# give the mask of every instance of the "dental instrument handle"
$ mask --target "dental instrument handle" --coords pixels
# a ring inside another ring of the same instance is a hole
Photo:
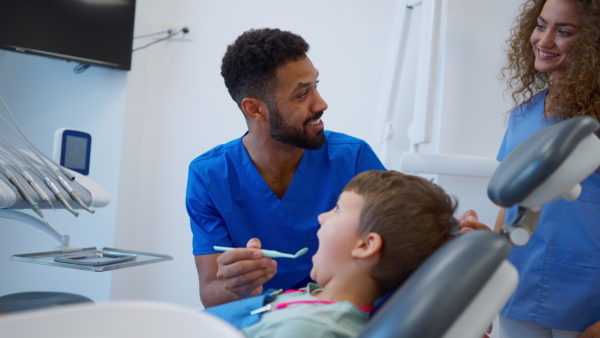
[[[14,175],[8,178],[9,182],[13,184],[16,188],[19,193],[22,197],[41,218],[45,220],[45,218],[37,202],[34,201]]]
[[[273,258],[282,257],[289,258],[293,258],[294,256],[290,254],[287,254],[272,250],[268,250],[263,249],[259,250],[262,252],[264,256]],[[214,251],[215,250],[222,251],[229,251],[237,248],[227,247],[217,246],[213,246]]]
[[[79,214],[78,212],[74,210],[62,195],[62,194],[50,180],[46,177],[44,177],[44,182],[55,196],[57,200],[61,202],[65,207],[70,212],[77,217]]]
[[[230,247],[214,246],[213,245],[213,249],[219,251],[229,251],[237,248]]]
[[[39,185],[31,176],[27,171],[23,171],[22,174],[30,185],[35,191],[37,193],[41,200],[47,203],[53,208],[55,208],[54,207],[49,197],[45,192]]]
[[[43,201],[47,203],[52,207],[53,207],[51,200],[45,192],[26,170],[21,166],[13,159],[10,157],[14,155],[9,155],[9,153],[2,149],[0,152],[0,157],[11,163],[13,167],[17,169],[26,180],[29,184],[34,190],[40,198]],[[0,143],[0,147],[2,146]]]
[[[79,215],[79,213],[71,207],[71,206],[63,196],[62,193],[59,192],[58,194],[55,194],[55,197],[64,205],[67,210],[71,212],[74,216],[78,217]]]
[[[13,184],[16,188],[19,193],[22,197],[28,204],[32,205],[36,205],[37,203],[31,197],[18,180],[14,175],[8,178],[9,182]]]
[[[61,166],[56,163],[54,163],[58,168],[69,180],[74,181],[76,177],[70,173],[66,170],[65,169],[65,168]]]
[[[0,164],[0,167],[10,183],[14,185],[21,196],[39,216],[45,221],[45,218],[37,202],[34,201],[29,194],[23,187],[19,181],[9,169],[4,166]]]
[[[57,175],[57,179],[61,186],[70,194],[73,190],[70,186],[61,176]]]
[[[71,198],[87,211],[91,213],[92,215],[96,211],[92,209],[87,206],[79,197],[76,193],[64,179],[60,176],[58,176],[58,180],[61,185],[67,192]]]
[[[95,210],[88,207],[79,197],[76,193],[77,192],[73,191],[69,193],[69,196],[75,201],[83,208],[87,211],[94,215],[95,211]]]
[[[44,177],[43,180],[46,185],[55,196],[57,194],[60,193],[60,192],[52,182],[46,177]]]

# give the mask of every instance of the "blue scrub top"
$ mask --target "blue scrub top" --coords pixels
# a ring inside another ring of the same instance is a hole
[[[244,147],[240,138],[216,147],[192,161],[189,168],[186,204],[193,234],[193,255],[200,255],[216,253],[212,246],[245,247],[248,240],[254,237],[261,239],[263,249],[292,253],[307,246],[310,251],[296,259],[277,258],[278,270],[276,275],[263,286],[267,288],[295,288],[305,286],[310,279],[309,274],[312,264],[311,258],[316,252],[319,243],[316,234],[319,227],[317,216],[335,206],[338,197],[347,183],[358,173],[373,169],[386,170],[371,148],[363,141],[343,134],[326,131],[326,142],[319,150],[305,150],[292,182],[283,198],[279,199],[261,177]]]
[[[509,259],[519,271],[520,279],[517,289],[501,313],[502,315],[535,323],[555,329],[574,331],[581,331],[600,319],[600,174],[597,170],[581,183],[582,193],[577,200],[570,202],[563,199],[543,205],[538,225],[529,243],[523,247],[514,247]],[[544,101],[547,89],[535,95],[529,102],[517,108],[512,112],[504,139],[497,158],[500,162],[517,146],[530,135],[557,121],[544,117]],[[505,222],[511,221],[516,212],[516,207],[507,209]]]

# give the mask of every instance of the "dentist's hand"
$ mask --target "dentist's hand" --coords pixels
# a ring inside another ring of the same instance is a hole
[[[271,258],[263,256],[261,250],[261,244],[260,240],[256,238],[251,238],[247,244],[247,248],[240,248],[228,251],[220,255],[217,259],[218,268],[216,276],[226,290],[234,294],[240,298],[245,298],[258,295],[263,292],[263,284],[272,278],[277,272],[277,262]]]

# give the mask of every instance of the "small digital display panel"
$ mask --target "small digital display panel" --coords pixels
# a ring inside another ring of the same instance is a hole
[[[91,143],[91,135],[88,133],[76,130],[68,129],[62,129],[56,132],[60,134],[59,141],[60,139],[60,165],[85,175],[89,174]]]
[[[69,135],[66,136],[65,151],[65,159],[64,166],[71,169],[79,169],[81,170],[86,168],[86,155],[88,147],[88,139],[86,138]]]

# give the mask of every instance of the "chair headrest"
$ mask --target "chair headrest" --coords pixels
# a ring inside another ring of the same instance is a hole
[[[509,207],[521,202],[550,176],[556,171],[580,143],[580,142],[600,128],[600,123],[590,116],[580,116],[557,123],[541,130],[533,134],[513,150],[500,164],[492,176],[488,185],[488,197],[496,204],[503,207]]]

